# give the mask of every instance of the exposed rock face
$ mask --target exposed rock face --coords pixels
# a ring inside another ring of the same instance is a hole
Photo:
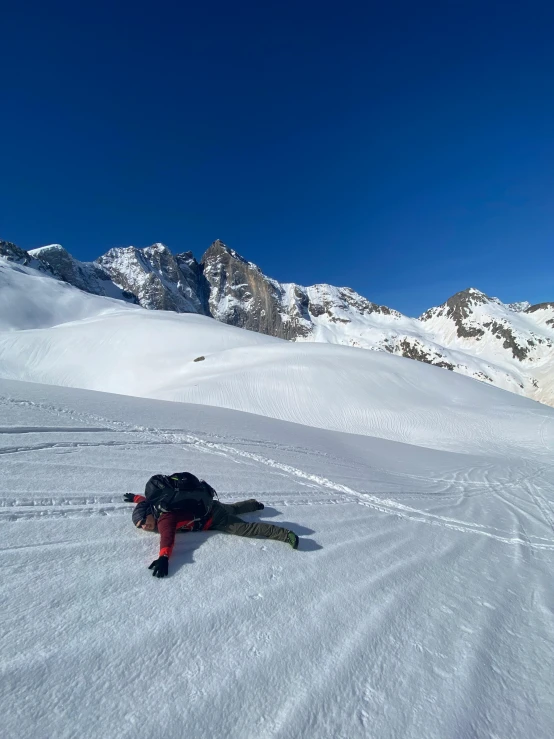
[[[496,298],[491,298],[477,290],[470,288],[453,296],[441,306],[429,310],[421,316],[420,320],[442,335],[445,340],[449,324],[455,329],[456,337],[466,344],[463,340],[471,339],[476,342],[491,343],[509,352],[513,358],[521,362],[532,357],[534,347],[538,344],[552,345],[550,338],[533,333],[529,325],[523,326],[512,313],[529,314],[547,308],[550,304],[542,304],[538,306],[530,306],[525,303],[514,304],[509,306],[503,304]]]
[[[424,342],[405,336],[399,344],[400,351],[398,352],[401,356],[430,364],[453,371],[456,366],[450,362],[445,361],[443,355],[438,351],[431,352]]]
[[[142,250],[132,247],[111,249],[94,262],[108,275],[114,283],[128,294],[133,295],[138,303],[148,309],[207,314],[206,298],[200,267],[190,252],[174,256],[164,244],[155,244]]]
[[[210,246],[201,259],[204,275],[210,287],[210,314],[222,322],[285,339],[306,339],[316,331],[316,319],[323,317],[335,324],[350,324],[348,313],[367,315],[374,313],[391,316],[401,316],[397,312],[370,302],[349,288],[338,288],[328,285],[315,285],[307,288],[293,283],[281,283],[265,276],[255,264],[247,261],[218,239]]]
[[[6,241],[0,240],[0,256],[12,262],[37,269],[40,271],[52,274],[51,270],[48,266],[32,256],[29,252],[25,251],[14,244]]]
[[[444,317],[449,319],[455,324],[457,336],[461,338],[479,338],[484,335],[484,331],[473,319],[474,310],[475,306],[486,304],[489,300],[486,295],[472,288],[469,288],[456,294],[447,300],[445,304],[437,308],[433,308],[424,313],[420,318],[421,321],[428,321],[436,317]]]
[[[131,247],[113,249],[93,262],[81,262],[70,255],[61,245],[55,244],[38,248],[27,252],[8,242],[0,242],[0,255],[10,260],[48,272],[59,279],[87,292],[140,304],[145,308],[181,312],[191,312],[209,315],[209,286],[203,276],[201,267],[190,252],[174,255],[161,243],[142,249]]]
[[[524,312],[529,308],[531,304],[527,301],[521,301],[511,304],[507,304],[506,307],[510,310],[517,313]]]
[[[204,277],[209,285],[209,302],[210,314],[218,320],[239,327],[287,339],[293,338],[301,334],[303,330],[291,317],[284,318],[282,307],[282,291],[277,283],[265,277],[256,265],[248,262],[235,252],[224,245],[220,240],[216,240],[203,255],[201,262]]]
[[[30,255],[49,267],[53,274],[61,280],[89,293],[126,300],[130,302],[136,302],[131,294],[126,294],[113,284],[109,275],[97,265],[93,263],[81,262],[73,257],[59,244],[54,244],[29,251]]]
[[[492,335],[496,338],[503,341],[502,347],[511,351],[514,358],[523,361],[528,355],[530,350],[529,347],[534,345],[527,340],[527,345],[519,343],[511,327],[503,323],[496,321],[483,322],[483,327],[489,329]]]
[[[204,276],[202,267],[197,261],[193,255],[192,250],[175,255],[175,259],[183,275],[186,294],[191,296],[190,300],[200,314],[210,316],[210,311],[209,303],[210,295],[210,286]]]

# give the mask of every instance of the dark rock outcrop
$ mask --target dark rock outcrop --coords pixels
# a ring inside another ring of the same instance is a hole
[[[48,265],[35,257],[30,253],[22,249],[11,242],[0,240],[0,256],[14,263],[33,268],[52,275],[53,273]]]
[[[135,303],[133,296],[122,294],[112,283],[110,276],[95,263],[82,262],[76,259],[59,244],[54,244],[33,250],[29,253],[41,262],[49,267],[53,274],[61,280],[70,284],[84,291],[94,294],[128,300]]]
[[[423,362],[452,371],[455,369],[455,365],[449,362],[445,361],[441,354],[437,352],[433,352],[427,347],[417,340],[404,337],[399,344],[400,351],[396,352],[404,357]]]
[[[206,308],[201,289],[202,277],[198,265],[190,253],[174,256],[164,244],[155,244],[147,248],[139,249],[134,247],[116,248],[110,250],[94,262],[111,278],[114,283],[128,294],[132,295],[141,306],[154,310],[165,310],[186,313],[190,312],[206,314]]]
[[[401,317],[400,313],[373,303],[349,288],[339,288],[323,284],[305,287],[291,283],[280,283],[265,276],[256,265],[246,260],[219,240],[215,240],[203,256],[201,262],[205,277],[210,287],[210,314],[225,323],[285,339],[307,338],[315,329],[314,320],[323,317],[333,324],[347,324],[352,321],[347,314],[362,315],[377,313],[393,317]]]
[[[455,294],[446,301],[443,305],[438,308],[433,308],[425,312],[420,318],[421,321],[427,321],[437,316],[441,316],[451,319],[455,324],[458,337],[463,338],[481,338],[485,332],[477,325],[472,325],[471,320],[474,308],[476,305],[489,303],[489,298],[483,293],[472,288],[468,288]]]
[[[223,322],[246,329],[286,339],[290,339],[307,335],[309,328],[303,324],[308,322],[307,308],[308,304],[305,297],[297,291],[295,298],[288,306],[288,311],[284,309],[284,290],[278,283],[265,277],[257,266],[247,261],[220,241],[216,240],[203,255],[201,261],[204,277],[210,286],[209,299],[210,315]]]

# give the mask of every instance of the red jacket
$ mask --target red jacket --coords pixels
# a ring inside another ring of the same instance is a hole
[[[177,513],[171,512],[165,512],[157,520],[157,529],[161,536],[159,557],[164,556],[170,557],[173,549],[176,530],[188,531],[192,530],[195,522],[193,519],[186,519]],[[210,528],[214,517],[210,517],[203,526],[201,530],[206,530]],[[145,496],[135,495],[134,500],[135,504],[146,500]]]

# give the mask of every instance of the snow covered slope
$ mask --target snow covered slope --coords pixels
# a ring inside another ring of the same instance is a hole
[[[5,296],[4,317],[11,316],[12,324],[0,332],[0,377],[225,407],[312,426],[449,449],[462,440],[478,449],[494,438],[507,446],[514,435],[532,447],[536,439],[513,427],[520,419],[505,413],[506,407],[520,408],[524,415],[530,405],[525,400],[457,375],[386,353],[368,352],[338,345],[289,342],[222,324],[204,316],[155,311],[88,294],[27,269],[0,263],[0,295]],[[50,305],[50,313],[36,307]],[[33,328],[33,315],[41,327]]]
[[[0,379],[0,595],[5,606],[1,611],[0,710],[3,739],[35,739],[39,737],[209,739],[307,739],[461,739],[483,737],[550,739],[554,722],[551,682],[554,671],[552,568],[554,564],[554,410],[431,367],[384,355],[380,358],[482,389],[483,397],[459,395],[457,404],[479,417],[480,408],[471,406],[490,394],[508,430],[500,440],[493,422],[487,443],[477,448],[471,427],[453,443],[451,451],[438,451],[452,407],[436,408],[435,435],[426,447],[318,429],[213,407],[150,400]],[[146,568],[157,555],[158,537],[133,528],[123,492],[140,492],[151,473],[189,469],[213,483],[225,503],[255,496],[267,506],[256,517],[295,530],[302,538],[298,552],[279,542],[245,539],[214,532],[178,535],[168,578],[156,581]],[[389,417],[390,436],[402,436],[402,413]]]
[[[136,306],[126,304],[118,300],[100,297],[82,291],[65,282],[60,281],[43,272],[0,258],[0,332],[6,332],[45,328],[68,322],[114,313],[124,313],[135,310]]]

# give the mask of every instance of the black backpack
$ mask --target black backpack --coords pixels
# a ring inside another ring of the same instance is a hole
[[[163,512],[178,512],[188,516],[194,520],[205,519],[210,513],[213,507],[214,495],[218,494],[208,483],[187,472],[182,472],[169,475],[156,474],[149,479],[145,488],[145,497],[151,504],[158,518]]]

